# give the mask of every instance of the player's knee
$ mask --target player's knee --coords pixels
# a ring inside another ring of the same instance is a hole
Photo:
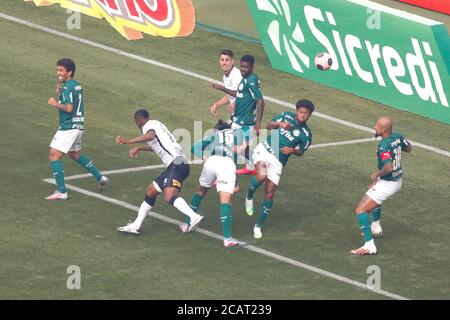
[[[172,193],[165,193],[164,196],[164,201],[169,204],[172,205],[173,205],[173,204],[178,196]]]
[[[269,200],[273,200],[275,192],[273,191],[266,191],[265,194],[265,199]]]

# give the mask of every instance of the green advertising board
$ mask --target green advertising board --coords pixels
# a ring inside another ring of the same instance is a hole
[[[267,54],[274,68],[376,101],[396,108],[425,116],[445,123],[450,124],[450,40],[446,26],[441,23],[365,0],[248,0],[248,4]],[[330,71],[321,71],[315,68],[314,61],[316,54],[322,52],[328,52],[334,61]]]

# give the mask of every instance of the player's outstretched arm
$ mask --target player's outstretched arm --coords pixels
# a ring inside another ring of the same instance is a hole
[[[224,95],[221,99],[215,102],[211,105],[210,110],[213,115],[217,115],[218,109],[223,106],[230,103],[229,99],[227,95]]]
[[[130,149],[129,154],[130,157],[133,158],[137,158],[138,153],[141,151],[152,151],[151,147],[148,145],[144,145]]]
[[[152,140],[155,139],[156,135],[155,131],[153,130],[151,130],[147,132],[147,133],[137,137],[130,139],[128,139],[122,136],[118,136],[115,140],[117,144],[131,144],[147,142]]]
[[[231,90],[226,88],[222,85],[215,83],[210,83],[209,86],[217,90],[222,91],[225,93],[234,97],[236,97],[237,90]]]

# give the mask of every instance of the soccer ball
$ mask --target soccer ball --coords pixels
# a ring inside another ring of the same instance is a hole
[[[331,68],[333,62],[332,59],[328,53],[324,52],[320,53],[318,53],[315,58],[315,65],[317,69],[324,71],[330,69],[330,66]]]

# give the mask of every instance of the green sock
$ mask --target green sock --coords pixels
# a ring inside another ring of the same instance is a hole
[[[262,182],[260,182],[255,178],[257,177],[253,176],[250,182],[247,194],[247,199],[252,199],[255,191],[262,185]]]
[[[361,229],[363,233],[365,242],[372,240],[371,228],[370,226],[371,224],[369,216],[367,213],[363,212],[364,213],[358,214],[358,221]]]
[[[81,154],[78,160],[75,160],[89,172],[94,176],[97,181],[101,181],[100,180],[102,176],[97,169],[91,160],[86,156],[82,154]]]
[[[273,204],[273,200],[265,199],[264,199],[263,203],[258,220],[257,219],[256,226],[258,227],[262,227],[263,224],[268,215],[272,209]]]
[[[220,207],[220,211],[221,219],[223,230],[223,234],[224,238],[231,238],[232,234],[231,229],[231,208],[230,204],[226,203],[222,203]]]
[[[197,213],[197,212],[199,209],[201,203],[203,199],[203,196],[202,196],[197,193],[195,193],[191,200],[190,207],[191,207],[193,211]],[[186,224],[190,224],[190,218],[187,216],[186,215],[185,222]]]
[[[57,190],[62,193],[66,193],[67,191],[65,186],[64,173],[63,165],[62,165],[61,161],[57,160],[55,160],[50,163],[53,174],[54,177],[57,185]]]
[[[381,206],[380,206],[376,208],[375,208],[372,213],[373,222],[378,221],[380,220],[381,216]]]

